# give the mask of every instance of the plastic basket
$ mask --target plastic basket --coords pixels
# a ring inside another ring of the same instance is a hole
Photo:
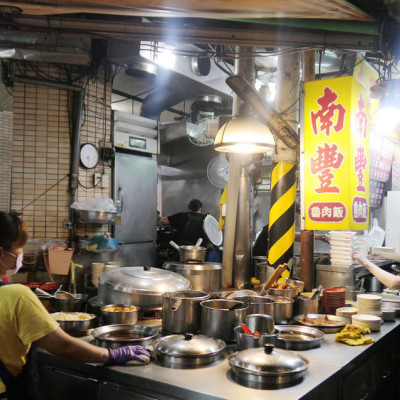
[[[48,247],[49,261],[49,272],[53,274],[68,275],[71,263],[72,256],[74,251],[72,248],[54,247]]]

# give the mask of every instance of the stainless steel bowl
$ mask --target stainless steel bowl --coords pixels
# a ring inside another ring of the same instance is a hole
[[[151,327],[138,325],[122,325],[109,325],[100,327],[93,330],[91,334],[95,339],[95,344],[98,346],[108,348],[116,348],[129,345],[136,345],[149,346],[158,336],[160,332],[156,329]]]
[[[280,326],[275,327],[280,331],[277,338],[276,347],[289,350],[306,350],[315,348],[320,347],[325,336],[323,332],[318,329],[313,328],[305,326],[290,325]]]
[[[114,221],[115,218],[117,213],[115,212],[106,212],[87,210],[76,210],[76,213],[78,217],[79,222],[85,223],[104,224],[110,223]]]
[[[98,317],[94,314],[90,314],[78,312],[58,312],[50,314],[59,324],[60,326],[65,332],[72,333],[84,332],[94,328]],[[84,315],[88,317],[84,319],[70,320],[60,320],[56,318],[61,314],[65,314],[63,315],[68,318],[68,316],[75,317]]]
[[[101,311],[105,324],[109,325],[116,324],[134,324],[137,322],[138,318],[139,306],[135,310],[123,311],[106,311],[105,309],[109,307],[130,307],[129,305],[127,306],[119,304],[112,304],[101,307]]]

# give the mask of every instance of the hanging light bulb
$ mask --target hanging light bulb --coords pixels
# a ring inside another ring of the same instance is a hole
[[[388,91],[384,96],[380,103],[375,115],[375,125],[381,132],[386,133],[390,133],[399,125],[400,121],[400,100],[398,95],[392,91]]]
[[[264,122],[259,119],[246,116],[241,116],[239,115],[226,123],[221,127],[216,136],[214,143],[215,150],[222,152],[239,153],[259,153],[272,152],[275,146],[274,139],[270,129]]]

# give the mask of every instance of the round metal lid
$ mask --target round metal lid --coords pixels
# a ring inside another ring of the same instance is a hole
[[[203,223],[203,227],[204,231],[208,238],[211,242],[213,244],[216,246],[220,246],[222,244],[223,240],[223,236],[222,231],[218,230],[218,223],[216,219],[212,216],[208,214],[204,219]]]
[[[165,262],[162,267],[163,269],[175,271],[190,270],[196,270],[200,271],[205,270],[221,270],[225,267],[220,263],[209,262],[197,263],[182,263],[174,261],[168,261],[170,262]]]
[[[219,339],[215,339],[202,335],[196,335],[189,333],[184,334],[179,334],[166,336],[156,343],[155,350],[160,353],[167,356],[182,357],[209,356],[217,354],[223,350],[226,346],[224,341]]]
[[[139,266],[132,267],[123,267],[105,272],[99,278],[99,284],[108,286],[115,290],[123,292],[132,293],[140,292],[146,294],[161,294],[167,292],[189,289],[191,288],[191,282],[182,276],[174,272],[162,269]]]
[[[308,363],[307,359],[297,354],[288,351],[277,349],[276,350],[272,344],[266,344],[264,347],[247,349],[234,354],[229,357],[229,363],[232,367],[236,367],[257,375],[271,375],[275,376],[280,375],[286,375],[303,371],[303,370],[307,369]]]

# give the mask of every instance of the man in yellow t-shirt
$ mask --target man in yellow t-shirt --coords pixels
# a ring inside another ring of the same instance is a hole
[[[32,343],[38,340],[57,329],[59,325],[50,315],[37,297],[28,287],[18,284],[5,285],[0,287],[0,358],[2,362],[8,370],[13,376],[17,376],[21,371],[26,362],[26,358]],[[5,386],[0,379],[0,394],[5,392]]]

